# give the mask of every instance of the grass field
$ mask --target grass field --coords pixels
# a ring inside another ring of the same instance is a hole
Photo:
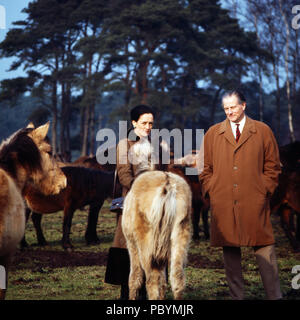
[[[69,253],[63,250],[60,242],[62,235],[62,212],[43,216],[42,224],[45,237],[49,244],[43,247],[38,247],[34,228],[30,220],[26,228],[26,237],[29,247],[22,251],[18,249],[9,273],[7,300],[114,300],[119,298],[119,287],[104,283],[104,278],[107,254],[112,242],[115,228],[115,215],[108,210],[109,203],[106,201],[99,216],[97,231],[101,244],[88,247],[85,243],[84,236],[87,220],[87,212],[78,210],[74,214],[71,239],[75,251]],[[230,299],[224,272],[221,248],[211,248],[208,241],[204,240],[203,233],[200,240],[191,242],[186,270],[187,284],[184,298],[191,300],[226,300]],[[279,224],[279,216],[273,215],[272,219],[276,243],[276,252],[279,266],[281,287],[285,300],[300,300],[300,290],[292,290],[291,281],[295,275],[291,273],[292,267],[300,264],[300,253],[293,252],[288,241]],[[246,286],[246,299],[253,300],[264,299],[264,292],[253,253],[252,248],[243,248],[243,269]],[[169,287],[167,294],[167,299],[173,299]]]

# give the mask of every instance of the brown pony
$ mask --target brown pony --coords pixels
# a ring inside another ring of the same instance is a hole
[[[150,300],[164,299],[166,288],[166,274],[165,270],[169,261],[170,265],[170,280],[173,294],[175,299],[181,299],[185,286],[185,282],[184,265],[186,262],[187,253],[191,235],[191,205],[192,197],[190,188],[186,181],[178,175],[169,172],[155,171],[148,171],[139,175],[135,180],[130,190],[125,199],[122,221],[122,228],[125,236],[130,257],[129,298],[133,300],[137,299],[138,291],[142,285],[144,273],[146,277],[146,289]]]
[[[116,167],[116,164],[112,164],[108,163],[101,165],[103,164],[98,163],[96,156],[82,156],[77,159],[78,160],[73,161],[70,165],[75,166],[81,166],[94,169],[98,169],[104,171],[108,171],[110,172],[115,171]]]
[[[294,250],[297,252],[300,252],[300,163],[297,163],[293,168],[289,167],[290,168],[283,167],[282,172],[279,178],[279,184],[273,196],[272,196],[270,204],[272,212],[276,212],[280,215],[281,225]],[[294,215],[296,215],[296,228],[294,222]]]
[[[6,269],[6,284],[7,282],[7,268],[18,245],[24,234],[25,228],[25,208],[22,194],[27,185],[33,185],[45,194],[53,194],[57,193],[66,186],[66,178],[55,162],[50,158],[49,154],[51,147],[45,140],[49,127],[49,123],[35,129],[31,128],[22,129],[18,131],[0,145],[0,151],[0,264]],[[5,288],[0,288],[0,298],[5,299]]]
[[[282,166],[282,172],[279,177],[279,184],[272,197],[270,203],[271,212],[277,212],[280,216],[281,225],[294,250],[300,253],[300,141],[296,141],[294,142],[279,148],[280,158]],[[295,228],[294,217],[296,214],[296,226]]]
[[[112,197],[114,180],[114,172],[108,172],[97,169],[93,169],[84,167],[70,166],[60,167],[67,179],[67,187],[58,194],[46,196],[42,194],[35,188],[31,186],[27,187],[23,194],[26,201],[28,208],[33,211],[32,218],[37,234],[39,245],[46,245],[46,240],[43,234],[41,226],[41,220],[43,214],[55,213],[61,210],[64,210],[62,245],[64,249],[71,250],[73,246],[70,241],[70,235],[72,220],[75,211],[82,208],[87,205],[90,206],[89,210],[87,227],[85,237],[87,244],[100,243],[96,231],[99,212],[106,198]],[[25,235],[21,243],[23,247],[27,246]],[[120,187],[116,190],[119,195],[121,191]]]
[[[191,154],[188,154],[182,158],[176,159],[176,163],[173,162],[167,166],[167,171],[172,172],[179,175],[184,178],[189,185],[191,189],[192,193],[192,212],[193,240],[197,240],[200,239],[199,231],[199,226],[200,216],[202,216],[202,220],[204,236],[207,241],[210,237],[208,217],[210,206],[209,199],[203,197],[202,192],[202,185],[200,184],[198,175],[199,173],[199,166],[201,162],[200,153],[198,150],[192,150]],[[197,174],[186,174],[186,170],[189,170],[190,168],[197,169]]]
[[[199,181],[198,175],[186,175],[185,170],[192,167],[190,164],[183,163],[181,164],[172,164],[168,165],[167,171],[172,172],[179,175],[186,180],[190,187],[192,192],[192,218],[193,234],[192,236],[193,240],[200,240],[199,230],[199,226],[200,216],[202,216],[202,220],[204,236],[207,241],[210,237],[209,224],[208,220],[209,206],[209,200],[202,196],[202,187]]]

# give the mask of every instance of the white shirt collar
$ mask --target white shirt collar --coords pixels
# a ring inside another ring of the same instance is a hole
[[[234,137],[236,138],[236,124],[239,124],[239,129],[240,133],[242,133],[246,120],[246,115],[244,115],[243,119],[238,123],[237,123],[230,121],[231,126]]]

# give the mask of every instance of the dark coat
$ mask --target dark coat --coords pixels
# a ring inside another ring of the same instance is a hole
[[[278,148],[275,138],[270,128],[265,124],[247,117],[243,132],[237,144],[234,138],[229,120],[224,121],[213,126],[206,132],[204,139],[204,168],[199,178],[202,183],[203,194],[209,193],[211,208],[211,246],[256,246],[274,244],[274,239],[270,217],[269,200],[278,183],[278,177],[281,171]]]

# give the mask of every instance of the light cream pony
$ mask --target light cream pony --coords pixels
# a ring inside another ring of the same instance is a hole
[[[135,180],[130,190],[125,199],[122,221],[122,228],[126,239],[130,257],[129,296],[130,299],[137,299],[138,291],[142,285],[144,273],[146,277],[146,287],[149,300],[164,299],[166,288],[166,268],[169,262],[170,268],[170,279],[172,291],[175,299],[182,299],[183,292],[185,287],[185,281],[184,266],[186,262],[188,248],[191,235],[191,199],[192,199],[190,187],[184,179],[177,175],[169,172],[157,171],[147,171],[139,175]]]
[[[57,194],[62,188],[66,187],[66,177],[60,169],[57,164],[49,155],[51,147],[45,140],[49,127],[49,123],[34,129],[30,127],[18,131],[0,145],[0,257],[1,275],[3,279],[3,272],[5,272],[5,280],[6,284],[0,283],[0,298],[4,300],[6,291],[8,266],[15,251],[24,234],[25,228],[25,208],[22,193],[27,184],[32,184],[44,194]]]

